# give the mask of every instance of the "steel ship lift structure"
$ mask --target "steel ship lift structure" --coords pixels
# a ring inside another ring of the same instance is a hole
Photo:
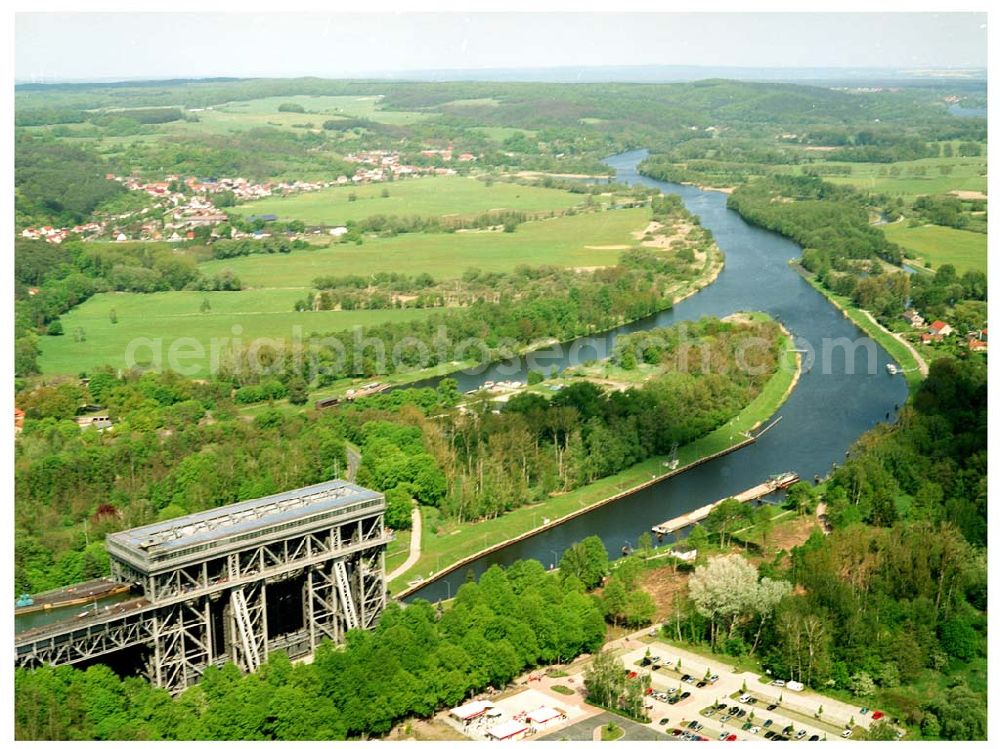
[[[311,654],[322,639],[342,644],[346,630],[375,627],[386,603],[384,548],[389,539],[384,526],[385,499],[382,494],[339,480],[247,501],[109,535],[106,540],[113,581],[128,584],[141,594],[128,601],[18,634],[15,638],[15,664],[22,667],[81,663],[140,645],[146,646],[143,669],[151,682],[176,694],[199,681],[206,668],[231,661],[244,671],[256,671],[272,651],[283,650],[293,658]]]

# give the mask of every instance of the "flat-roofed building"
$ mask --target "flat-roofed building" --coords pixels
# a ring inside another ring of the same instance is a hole
[[[293,658],[311,653],[322,638],[341,642],[347,629],[374,627],[385,606],[384,548],[388,540],[383,521],[385,502],[383,494],[343,481],[335,480],[262,498],[253,499],[107,535],[113,582],[130,585],[135,597],[83,619],[76,618],[21,633],[16,637],[16,660],[19,665],[82,663],[113,651],[142,644],[148,645],[147,673],[155,683],[177,693],[198,680],[206,667],[231,661],[249,672],[257,669],[271,651],[284,650]]]

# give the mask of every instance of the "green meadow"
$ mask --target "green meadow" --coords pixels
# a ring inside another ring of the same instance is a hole
[[[562,190],[497,182],[489,184],[464,176],[411,178],[387,183],[335,187],[317,192],[263,199],[238,206],[233,211],[245,216],[275,213],[281,220],[301,220],[311,225],[324,223],[333,226],[375,215],[468,216],[501,209],[514,209],[530,213],[561,210],[583,202],[584,196]],[[382,197],[383,191],[388,191],[388,197]]]
[[[897,223],[888,225],[882,227],[887,238],[931,263],[932,270],[946,263],[953,264],[959,274],[969,270],[987,271],[987,234],[933,225],[910,226],[908,220]]]
[[[325,119],[336,117],[355,118],[362,118],[385,124],[396,125],[404,125],[429,119],[438,116],[434,113],[383,110],[379,107],[381,96],[319,96],[297,95],[282,97],[270,97],[229,103],[197,114],[222,115],[241,117],[260,115],[283,115],[296,113],[279,113],[278,109],[281,104],[288,103],[299,104],[306,110],[306,114],[297,114],[302,118],[312,118],[315,122],[320,115]],[[317,126],[321,125],[323,120],[319,119]]]
[[[985,192],[987,188],[986,157],[939,157],[894,163],[846,162],[825,161],[815,166],[835,166],[850,167],[851,175],[824,175],[823,179],[836,184],[849,184],[872,191],[910,199],[921,195],[942,194],[957,190]],[[811,165],[793,168],[797,174]]]
[[[126,355],[130,343],[144,338],[153,340],[163,353],[164,367],[171,344],[198,341],[207,355],[182,360],[182,365],[191,367],[190,376],[207,376],[212,342],[240,338],[246,347],[254,338],[272,338],[290,341],[296,336],[306,337],[310,332],[324,333],[387,322],[402,321],[430,314],[432,310],[389,310],[294,312],[293,305],[303,294],[290,289],[267,289],[233,292],[216,292],[106,293],[98,295],[60,317],[65,333],[61,336],[42,336],[39,341],[42,354],[39,360],[44,374],[78,374],[104,364],[117,368],[127,367]],[[136,349],[133,362],[150,362],[148,346]],[[203,312],[201,308],[206,299],[212,308]],[[77,340],[77,332],[82,329],[86,340]],[[113,309],[118,323],[111,323]]]
[[[646,226],[650,215],[646,207],[579,214],[524,223],[511,233],[489,231],[434,234],[404,234],[389,238],[367,239],[360,245],[339,242],[323,249],[297,251],[280,255],[254,255],[202,263],[200,269],[209,276],[228,268],[238,276],[246,287],[307,289],[317,276],[354,274],[365,275],[382,271],[415,274],[426,272],[437,278],[460,277],[467,268],[478,268],[485,271],[509,271],[521,264],[548,264],[571,267],[615,265],[622,250],[637,244],[631,233]]]

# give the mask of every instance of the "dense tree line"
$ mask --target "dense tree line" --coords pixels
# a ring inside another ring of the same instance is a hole
[[[36,225],[71,226],[85,221],[104,203],[124,192],[125,188],[118,182],[106,179],[107,166],[97,155],[78,147],[64,144],[55,140],[23,135],[15,139],[14,170],[16,225],[20,227]]]
[[[496,516],[528,502],[543,501],[552,491],[563,491],[618,472],[653,455],[668,453],[675,443],[685,444],[721,426],[750,402],[774,372],[777,360],[777,332],[774,324],[751,329],[708,320],[685,331],[695,344],[662,366],[661,374],[640,387],[608,393],[590,382],[573,383],[548,398],[530,393],[513,396],[499,415],[484,411],[455,419],[433,419],[427,426],[431,434],[438,433],[440,461],[449,489],[439,506],[446,515],[462,520]],[[750,371],[734,366],[735,353],[749,339],[769,341],[760,354],[760,368]]]
[[[420,600],[404,608],[391,603],[373,631],[350,630],[344,649],[321,644],[311,665],[292,665],[284,654],[274,653],[259,673],[243,675],[232,664],[207,670],[202,681],[176,698],[138,678],[121,679],[105,666],[93,666],[85,671],[65,667],[18,671],[15,678],[15,731],[18,739],[75,740],[338,740],[382,736],[404,717],[428,717],[443,707],[454,706],[487,687],[504,687],[525,669],[541,664],[568,662],[581,653],[599,649],[604,639],[604,625],[597,601],[584,593],[578,580],[548,575],[537,561],[519,561],[506,570],[493,566],[477,582],[463,584],[447,611]]]
[[[873,699],[929,738],[985,739],[985,700],[981,688],[961,674],[986,657],[986,378],[982,362],[938,359],[896,425],[879,427],[861,438],[842,467],[818,490],[801,483],[789,491],[790,504],[812,512],[820,491],[834,532],[826,536],[817,532],[785,560],[763,561],[757,570],[740,556],[715,557],[690,578],[690,596],[663,629],[669,637],[709,642],[714,648],[736,655],[757,653],[776,677],[793,678],[818,688],[846,691],[867,703]],[[911,687],[930,681],[941,688],[915,692]],[[753,592],[765,584],[770,590],[764,596]]]
[[[16,586],[19,591],[39,591],[107,572],[85,541],[83,522],[88,519],[90,539],[99,541],[108,532],[314,483],[341,475],[345,468],[344,428],[335,415],[312,412],[293,417],[267,409],[250,421],[237,417],[227,382],[197,383],[172,374],[129,375],[123,380],[105,372],[95,372],[87,385],[67,383],[23,391],[16,400],[28,415],[16,448]],[[105,432],[81,428],[71,420],[85,402],[107,406],[114,428]]]
[[[963,201],[952,195],[930,195],[919,197],[914,200],[911,208],[916,219],[929,223],[960,229],[986,233],[986,223],[985,216],[981,219],[973,215],[973,211],[985,213],[986,207],[986,201]]]

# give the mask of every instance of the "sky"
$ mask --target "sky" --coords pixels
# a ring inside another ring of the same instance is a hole
[[[987,67],[985,13],[621,13],[381,13],[377,14],[299,13],[16,13],[15,30],[15,77],[16,81],[121,80],[211,76],[262,77],[316,76],[345,77],[427,70],[642,65],[769,67],[841,67],[915,69]]]

